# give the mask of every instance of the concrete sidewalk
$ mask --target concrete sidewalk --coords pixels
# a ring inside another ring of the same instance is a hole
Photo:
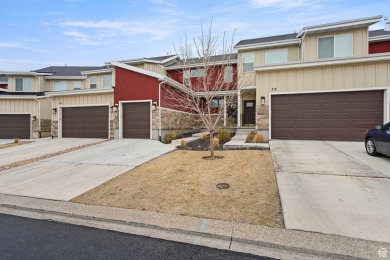
[[[52,220],[72,224],[80,225],[169,240],[246,253],[283,259],[354,259],[358,258],[371,259],[376,259],[381,248],[390,248],[390,244],[340,236],[266,227],[233,222],[182,216],[169,214],[136,210],[87,205],[65,202],[31,198],[0,194],[0,213],[38,219]]]
[[[223,145],[223,148],[226,149],[248,149],[252,148],[268,150],[269,148],[269,144],[267,143],[246,143],[247,134],[243,134],[237,133],[231,140]]]

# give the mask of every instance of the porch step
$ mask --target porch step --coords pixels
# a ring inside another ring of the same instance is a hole
[[[236,136],[237,135],[247,135],[252,131],[257,132],[255,128],[256,127],[241,127],[237,128]]]

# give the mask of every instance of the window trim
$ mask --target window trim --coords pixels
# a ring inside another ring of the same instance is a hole
[[[98,89],[97,88],[97,76],[90,76],[89,79],[89,89]],[[93,79],[95,79],[95,82],[93,83],[92,84],[91,79],[95,78]],[[95,87],[93,88],[91,86],[91,85],[95,85]]]
[[[224,69],[224,83],[232,83],[234,79],[234,70],[232,65],[227,65],[229,66],[225,66]],[[229,81],[226,80],[226,69],[230,68],[228,69],[230,69],[229,76]]]
[[[255,56],[255,52],[253,51],[249,52],[246,52],[242,53],[242,72],[245,73],[249,73],[254,72],[254,68]],[[253,61],[247,62],[244,61],[244,57],[246,53],[246,55],[251,54],[253,55]],[[245,68],[244,64],[252,64],[252,70],[244,71],[244,66]]]
[[[31,92],[33,88],[33,78],[29,77],[15,77],[15,87],[14,85],[15,92]],[[22,90],[18,90],[16,89],[17,87],[16,80],[18,79],[22,79]],[[27,90],[25,88],[25,79],[29,79],[31,83],[30,88],[31,89]]]
[[[347,33],[345,33],[328,35],[317,37],[317,60],[328,59],[334,58],[338,58],[351,57],[355,55],[353,55],[354,47],[354,34],[351,32]],[[351,54],[350,56],[346,56],[336,57],[336,38],[334,38],[338,35],[351,35]],[[333,57],[327,58],[319,58],[319,40],[323,38],[331,38],[329,37],[333,37]]]
[[[288,48],[275,48],[271,49],[268,49],[264,51],[264,64],[268,65],[271,64],[276,64],[287,63],[288,61]],[[282,62],[267,62],[267,53],[269,54],[273,52],[277,52],[275,51],[285,51],[286,56],[286,60]]]
[[[112,74],[104,74],[103,77],[103,88],[111,88],[112,86],[112,81],[113,83],[112,78]],[[106,86],[105,83],[105,78],[108,78],[106,77],[110,77],[110,82],[109,86]]]
[[[183,70],[182,75],[183,81],[183,85],[188,86],[190,85],[191,75],[191,74],[190,70]]]
[[[65,80],[54,80],[53,83],[53,91],[63,91],[67,90],[67,83],[69,83]],[[56,82],[65,82],[65,89],[61,90],[56,90],[55,86],[56,88]]]

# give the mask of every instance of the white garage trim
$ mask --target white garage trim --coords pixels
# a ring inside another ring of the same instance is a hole
[[[58,108],[58,138],[62,138],[62,108],[79,107],[86,107],[103,106],[107,106],[108,108],[108,116],[109,114],[108,123],[108,139],[110,139],[110,127],[111,117],[110,108],[110,104],[89,104],[85,105],[59,105]]]
[[[272,112],[271,101],[273,95],[284,95],[305,94],[327,93],[348,92],[370,91],[374,91],[383,90],[384,92],[384,97],[383,118],[383,123],[386,123],[390,121],[390,87],[376,87],[374,88],[365,88],[347,89],[343,89],[325,90],[309,91],[287,92],[270,92],[269,95],[269,140],[271,140],[272,127],[271,126],[271,116]]]
[[[152,139],[152,100],[135,100],[133,101],[119,101],[119,138],[122,139],[123,139],[123,104],[128,103],[150,103],[150,139]]]

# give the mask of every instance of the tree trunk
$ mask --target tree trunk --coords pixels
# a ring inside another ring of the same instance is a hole
[[[210,130],[209,132],[210,136],[209,134],[210,144],[210,152],[211,160],[214,160],[214,151],[213,140],[213,136],[214,130]]]

